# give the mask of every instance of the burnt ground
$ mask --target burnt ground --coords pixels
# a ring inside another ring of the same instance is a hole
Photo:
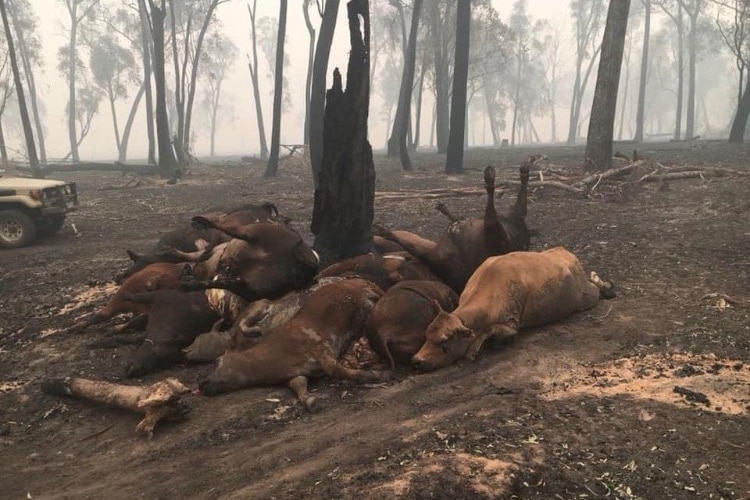
[[[151,383],[170,374],[191,385],[211,370],[211,365],[180,366],[130,382],[121,377],[134,346],[94,349],[112,323],[73,336],[61,330],[103,303],[108,281],[127,264],[124,249],[148,249],[162,232],[187,223],[189,216],[213,204],[272,199],[307,238],[313,200],[308,169],[299,159],[285,159],[278,180],[262,180],[263,165],[195,167],[189,177],[175,185],[146,180],[136,189],[108,189],[126,183],[118,173],[74,173],[55,176],[78,181],[82,205],[61,234],[32,248],[0,252],[0,496],[7,498],[380,498],[718,498],[750,498],[750,177],[738,174],[661,182],[637,181],[659,167],[729,168],[747,173],[750,148],[710,143],[649,145],[640,152],[648,161],[624,178],[600,184],[589,199],[548,187],[531,194],[528,220],[539,233],[531,242],[534,250],[562,244],[577,254],[585,266],[618,283],[619,298],[555,324],[526,331],[511,345],[482,353],[477,360],[425,375],[401,368],[394,383],[366,387],[324,378],[312,385],[323,404],[322,412],[308,415],[286,387],[254,388],[212,398],[185,396],[193,411],[184,422],[160,425],[151,441],[135,436],[136,414],[43,394],[38,387],[42,378],[74,375],[130,383]],[[481,170],[487,163],[498,166],[498,179],[517,179],[517,166],[528,153],[543,152],[550,158],[541,167],[564,177],[580,177],[581,148],[473,150],[466,155],[467,174],[449,178],[441,173],[444,157],[423,153],[416,158],[417,171],[406,175],[384,157],[377,157],[377,221],[435,238],[446,226],[446,220],[432,208],[442,198],[454,212],[478,217],[482,214]],[[693,401],[674,391],[676,386],[706,396]],[[499,205],[506,208],[516,196],[512,186]],[[477,188],[474,196],[452,188]],[[451,188],[435,195],[434,188]]]

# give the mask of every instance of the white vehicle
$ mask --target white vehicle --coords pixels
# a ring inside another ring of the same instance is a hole
[[[0,248],[18,248],[29,244],[40,238],[48,237],[56,233],[62,228],[67,213],[76,209],[78,205],[77,191],[75,182],[19,177],[4,177],[0,172]]]

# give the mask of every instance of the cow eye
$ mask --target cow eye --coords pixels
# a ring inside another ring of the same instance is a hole
[[[447,355],[449,353],[449,349],[446,345],[442,345],[441,348],[442,353],[445,355]]]

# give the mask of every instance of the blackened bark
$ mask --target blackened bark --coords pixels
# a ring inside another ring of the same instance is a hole
[[[447,36],[444,32],[444,24],[439,2],[435,1],[432,5],[431,12],[431,21],[432,41],[434,45],[434,74],[435,96],[435,125],[434,130],[438,154],[446,153],[449,133],[448,125],[449,119],[449,95],[448,90],[449,70],[447,58]],[[449,16],[450,5],[446,5],[445,17]]]
[[[311,230],[315,237],[314,247],[321,257],[321,266],[346,258],[367,253],[372,249],[372,236],[371,229],[374,213],[375,173],[371,146],[367,138],[368,131],[367,122],[369,111],[370,28],[369,5],[368,0],[353,0],[347,3],[351,46],[347,75],[347,89],[343,92],[340,72],[336,69],[333,75],[333,87],[327,91],[323,134],[324,144],[319,186],[316,190]],[[360,17],[364,25],[360,31]]]
[[[729,143],[742,143],[743,141],[747,122],[750,115],[750,81],[746,85],[732,124],[729,139]]]
[[[423,0],[415,0],[414,2],[409,36],[405,56],[402,78],[400,88],[398,105],[391,135],[388,141],[388,156],[400,155],[403,170],[407,171],[412,169],[407,146],[407,137],[410,121],[410,114],[416,59],[416,46],[419,21]]]
[[[0,164],[3,168],[7,168],[9,164],[9,160],[7,152],[7,149],[5,141],[4,132],[2,125],[2,120],[0,120]]]
[[[623,56],[630,0],[611,0],[602,42],[602,48],[595,91],[589,124],[586,152],[587,164],[598,170],[605,170],[611,167],[612,161],[613,133],[620,74]]]
[[[73,1],[68,4],[69,13],[71,21],[69,44],[68,45],[68,95],[69,99],[68,108],[68,132],[72,158],[75,163],[80,160],[79,156],[76,126],[76,78],[77,60],[76,51],[78,22],[77,21],[77,1]]]
[[[310,158],[314,185],[317,190],[319,184],[319,178],[323,160],[324,142],[323,134],[326,92],[326,77],[330,52],[339,8],[339,0],[327,0],[320,26],[320,31],[316,45],[310,96],[310,118],[309,122],[310,132]],[[369,61],[369,47],[368,49],[368,63]]]
[[[155,0],[149,0],[151,11],[151,28],[154,47],[154,76],[156,91],[156,115],[158,150],[159,156],[158,163],[160,176],[172,178],[177,174],[177,164],[171,144],[166,102],[165,60],[164,53],[164,21],[166,16],[164,2],[163,0],[160,7],[155,4]]]
[[[450,128],[445,169],[445,173],[458,173],[463,171],[464,136],[466,122],[467,100],[467,87],[470,39],[471,9],[471,0],[459,0],[457,7],[454,73],[450,121]]]
[[[0,13],[2,17],[7,44],[7,48],[15,84],[25,139],[28,157],[32,174],[36,179],[45,177],[40,169],[32,129],[25,98],[24,91],[16,58],[12,35],[5,6],[5,0],[0,0]]]
[[[281,108],[283,92],[283,75],[284,45],[286,26],[287,8],[288,0],[281,0],[278,27],[275,70],[275,83],[273,109],[271,143],[271,147],[269,159],[264,177],[275,177],[277,173],[278,167],[280,143],[280,134]]]

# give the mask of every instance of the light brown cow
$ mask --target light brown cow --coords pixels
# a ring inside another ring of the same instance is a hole
[[[490,337],[501,339],[515,336],[520,328],[540,325],[561,319],[573,313],[594,307],[601,298],[614,298],[613,283],[603,281],[593,272],[587,277],[577,257],[560,246],[541,252],[517,252],[488,258],[471,277],[459,299],[459,306],[451,313],[441,311],[425,330],[425,345],[412,357],[412,363],[417,369],[428,371],[447,366],[462,357],[473,360],[485,341]]]
[[[360,381],[381,381],[390,378],[392,373],[352,369],[342,365],[338,360],[353,341],[362,335],[369,312],[382,294],[382,290],[371,282],[359,279],[348,279],[335,282],[322,287],[312,293],[292,319],[268,332],[257,345],[247,350],[228,352],[221,357],[214,372],[199,384],[201,393],[208,396],[252,386],[286,383],[311,412],[317,410],[316,399],[307,392],[307,378],[325,375],[342,377]]]

